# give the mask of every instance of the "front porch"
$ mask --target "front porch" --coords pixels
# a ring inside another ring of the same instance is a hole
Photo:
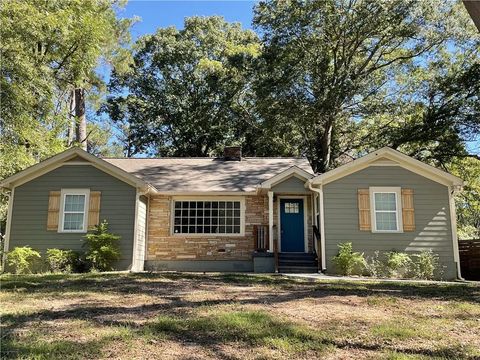
[[[318,215],[317,206],[318,200],[316,194],[288,194],[269,191],[267,195],[268,199],[268,224],[259,224],[253,225],[254,252],[253,259],[255,272],[296,273],[317,273],[321,271],[320,240],[320,233],[318,229]]]

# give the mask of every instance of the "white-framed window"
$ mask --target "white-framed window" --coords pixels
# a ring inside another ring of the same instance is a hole
[[[370,196],[372,223],[372,232],[403,232],[402,220],[401,193],[401,187],[370,187]]]
[[[60,211],[59,232],[77,232],[81,233],[87,231],[87,225],[89,197],[90,192],[89,189],[61,189]]]
[[[195,199],[179,198],[173,200],[172,209],[172,218],[173,222],[172,231],[174,235],[180,234],[203,235],[207,235],[211,234],[215,235],[242,236],[244,233],[244,199],[221,199],[209,198]]]
[[[299,213],[299,204],[298,202],[294,202],[290,203],[291,202],[286,202],[284,203],[285,209],[285,213]]]

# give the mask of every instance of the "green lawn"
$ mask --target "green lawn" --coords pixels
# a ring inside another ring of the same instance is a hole
[[[0,300],[2,317],[1,358],[50,359],[101,359],[105,358],[132,359],[160,358],[165,359],[349,359],[421,359],[428,358],[451,359],[480,358],[480,287],[469,284],[447,284],[329,281],[313,281],[274,276],[255,276],[232,274],[104,274],[23,276],[2,275]]]

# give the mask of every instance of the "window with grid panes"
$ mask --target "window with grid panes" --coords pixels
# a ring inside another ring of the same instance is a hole
[[[241,201],[174,201],[174,226],[173,230],[175,234],[241,234]]]

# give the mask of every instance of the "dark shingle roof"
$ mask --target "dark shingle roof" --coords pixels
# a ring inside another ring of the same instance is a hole
[[[306,158],[242,158],[242,161],[227,161],[221,158],[156,158],[150,159],[128,158],[105,158],[104,160],[149,183],[162,192],[203,192],[216,191],[220,192],[227,191],[255,191],[256,187],[263,182],[295,165],[313,175],[312,169]]]

